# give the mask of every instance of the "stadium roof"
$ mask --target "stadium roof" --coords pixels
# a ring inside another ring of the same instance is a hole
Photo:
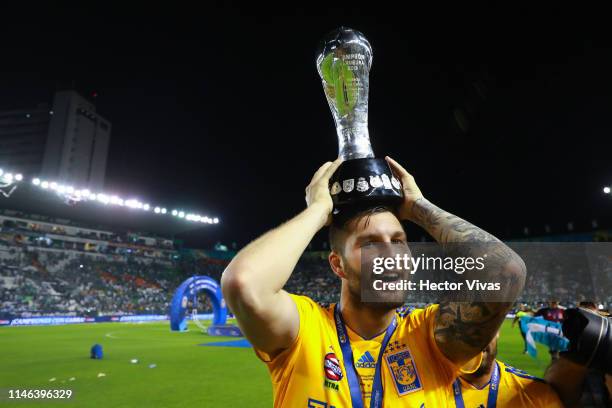
[[[57,222],[76,223],[82,226],[97,229],[105,229],[120,232],[130,231],[151,234],[170,238],[181,233],[204,228],[210,229],[219,224],[204,224],[196,222],[188,222],[184,219],[171,216],[162,216],[151,211],[144,211],[134,208],[109,206],[97,201],[69,201],[57,194],[38,188],[30,183],[25,182],[20,184],[8,198],[0,196],[0,209],[7,209],[21,212],[25,215],[33,214],[55,218]]]

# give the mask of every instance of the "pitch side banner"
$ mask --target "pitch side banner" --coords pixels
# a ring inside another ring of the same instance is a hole
[[[40,316],[24,318],[0,319],[0,326],[35,326],[58,325],[92,323],[117,322],[133,323],[157,321],[164,321],[169,319],[169,315],[124,315],[116,316],[85,317],[81,316]],[[211,312],[206,314],[198,314],[196,318],[203,320],[210,320],[213,316]],[[192,318],[191,314],[188,318]]]

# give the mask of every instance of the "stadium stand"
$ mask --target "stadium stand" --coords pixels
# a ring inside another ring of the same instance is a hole
[[[195,275],[207,275],[218,281],[225,267],[234,255],[234,251],[175,249],[172,240],[133,233],[121,233],[62,224],[0,214],[0,317],[22,317],[58,315],[67,316],[81,315],[90,316],[137,314],[166,314],[174,289],[187,277]],[[329,269],[326,251],[308,251],[301,258],[285,288],[289,292],[308,296],[324,304],[338,301],[339,281]],[[554,266],[541,268],[537,273],[539,285],[527,284],[521,302],[537,308],[550,299],[550,287],[566,287],[565,292],[554,294],[563,306],[572,307],[579,299],[574,298],[579,288],[585,284],[581,277],[587,276],[579,270],[569,286],[556,283],[559,276]],[[606,293],[599,300],[605,309],[612,305],[612,294]],[[602,267],[610,267],[609,262],[601,262]],[[602,274],[612,276],[612,269]],[[209,309],[210,305],[206,303],[202,306]]]

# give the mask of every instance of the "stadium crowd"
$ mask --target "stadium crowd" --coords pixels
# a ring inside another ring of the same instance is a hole
[[[105,237],[95,234],[95,238],[100,244],[94,250],[86,245],[68,245],[54,238],[54,245],[40,244],[49,237],[47,232],[36,231],[36,227],[5,222],[0,231],[0,316],[71,315],[166,314],[175,289],[186,278],[196,275],[207,275],[218,281],[233,252],[225,251],[174,250],[164,243],[163,256],[152,256],[149,252],[136,250],[144,245],[142,241],[125,242],[121,251],[99,250],[117,243],[118,235]],[[596,281],[602,277],[612,277],[610,261],[593,262],[591,271],[582,270],[577,266],[571,274],[563,273],[559,265],[545,264],[550,254],[534,255],[530,259],[542,259],[542,268],[531,269],[525,289],[519,301],[525,307],[536,309],[554,298],[563,306],[572,307],[581,301],[594,299],[579,295],[581,291],[590,294],[610,287],[610,282]],[[340,282],[330,270],[326,251],[307,251],[301,258],[285,288],[288,292],[305,295],[324,304],[337,302]],[[598,305],[605,309],[612,305],[612,293],[602,293],[596,295]],[[27,239],[22,238],[27,231]]]

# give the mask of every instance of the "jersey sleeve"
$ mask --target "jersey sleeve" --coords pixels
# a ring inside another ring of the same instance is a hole
[[[311,299],[305,296],[289,294],[297,308],[300,320],[298,334],[289,347],[278,354],[272,357],[268,354],[254,347],[254,350],[258,358],[266,364],[271,374],[272,381],[275,383],[281,382],[283,376],[289,376],[295,367],[295,360],[303,344],[305,333],[313,334],[313,328],[318,327],[315,323],[320,307]]]
[[[534,406],[544,408],[563,408],[564,406],[556,393],[549,384],[541,380],[536,381],[530,381],[525,387],[525,391],[530,399],[534,402]]]

